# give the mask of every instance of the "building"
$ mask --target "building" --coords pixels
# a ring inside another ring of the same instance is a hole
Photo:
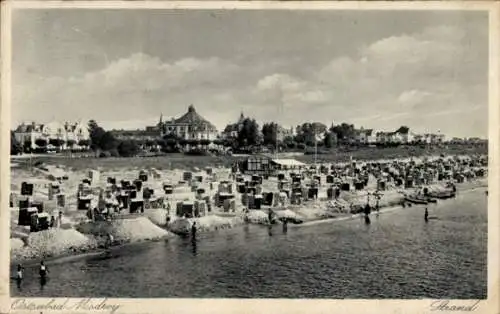
[[[288,137],[293,137],[294,135],[294,128],[292,127],[288,129],[278,125],[277,136],[277,142],[282,142]]]
[[[389,132],[377,132],[373,141],[378,144],[407,144],[412,143],[424,137],[419,136],[410,132],[409,128],[405,127],[400,127],[398,130]]]
[[[45,124],[41,124],[34,122],[20,124],[14,131],[14,136],[19,143],[26,149],[30,149],[32,150],[41,148],[54,149],[59,149],[63,150],[68,149],[87,149],[90,144],[90,135],[87,125],[80,122],[73,123],[67,122],[62,123],[60,122],[55,121]]]
[[[243,127],[243,123],[245,119],[245,117],[243,113],[241,113],[239,118],[237,122],[232,124],[228,124],[225,128],[221,135],[222,138],[227,139],[233,139],[237,138],[239,133]]]
[[[239,170],[243,173],[248,174],[271,175],[276,175],[279,171],[290,170],[299,170],[304,168],[308,165],[294,159],[277,159],[270,155],[262,154],[257,155],[253,155],[244,160],[239,162]]]
[[[371,144],[375,142],[377,138],[373,136],[373,129],[364,129],[362,126],[361,129],[355,130],[355,135],[354,140],[356,143],[363,144]]]
[[[425,143],[426,141],[425,136],[421,134],[412,134],[412,141],[410,142],[415,143]]]
[[[208,140],[212,141],[218,138],[218,132],[216,128],[212,123],[205,119],[197,113],[193,105],[190,105],[187,112],[179,118],[163,122],[161,117],[158,125],[162,137],[166,135],[173,135],[180,139],[191,140]]]

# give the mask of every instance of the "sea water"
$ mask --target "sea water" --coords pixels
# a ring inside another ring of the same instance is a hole
[[[457,198],[428,205],[430,219],[427,224],[424,220],[425,206],[413,206],[377,215],[372,212],[370,225],[359,219],[289,228],[285,234],[279,224],[270,229],[262,226],[248,225],[206,234],[199,234],[196,240],[178,238],[120,249],[108,254],[90,257],[71,262],[49,265],[50,278],[43,288],[38,281],[36,268],[27,268],[20,290],[13,282],[11,289],[11,296],[48,297],[130,297],[261,298],[452,298],[473,299],[486,298],[487,284],[487,198],[483,189],[459,193]]]

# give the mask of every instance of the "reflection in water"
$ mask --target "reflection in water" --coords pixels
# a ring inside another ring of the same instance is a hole
[[[272,230],[272,226],[270,223],[268,227],[268,232],[269,236],[272,236],[273,235]]]
[[[42,291],[47,283],[47,278],[45,276],[41,276],[40,279],[40,288]]]
[[[246,223],[243,228],[244,234],[244,239],[246,240],[250,239],[250,228],[248,223]]]
[[[365,224],[369,225],[370,223],[371,225],[371,221],[368,215],[365,215]]]

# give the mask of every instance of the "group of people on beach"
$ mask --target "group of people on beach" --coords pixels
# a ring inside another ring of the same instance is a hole
[[[49,271],[47,267],[44,262],[45,261],[41,261],[39,267],[39,273],[40,283],[42,287],[45,285],[47,280]],[[24,267],[20,264],[18,264],[17,267],[16,277],[15,278],[19,289],[21,288],[21,284],[24,279]]]

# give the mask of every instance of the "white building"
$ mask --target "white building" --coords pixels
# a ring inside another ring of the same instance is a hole
[[[197,113],[194,106],[190,105],[187,113],[177,119],[173,119],[164,122],[160,120],[159,127],[160,127],[162,136],[170,134],[175,136],[180,139],[189,140],[208,140],[212,141],[218,138],[218,132],[215,126]]]
[[[73,123],[65,122],[63,123],[54,121],[46,124],[39,124],[35,122],[27,123],[23,123],[14,130],[14,136],[19,143],[24,147],[28,147],[32,149],[40,148],[44,147],[50,149],[58,148],[63,150],[66,149],[86,149],[90,144],[90,136],[87,125],[80,122]]]
[[[364,129],[362,126],[361,129],[356,130],[355,133],[355,141],[356,143],[365,144],[371,144],[375,142],[376,142],[376,138],[373,134],[373,129]]]

